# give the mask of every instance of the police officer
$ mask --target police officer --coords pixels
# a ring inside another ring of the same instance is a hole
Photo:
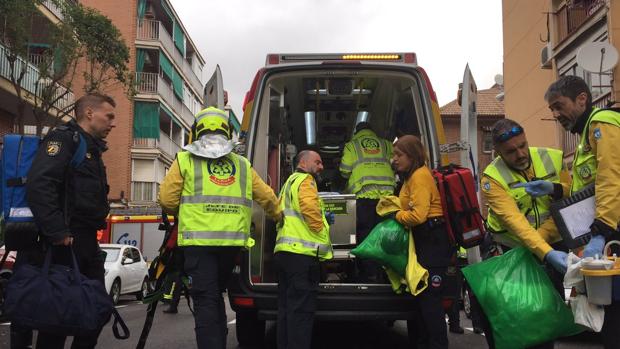
[[[484,170],[481,182],[482,192],[488,203],[487,228],[494,234],[493,238],[507,249],[518,246],[525,246],[540,259],[550,264],[558,273],[548,270],[552,280],[563,297],[563,289],[561,281],[566,270],[567,253],[553,248],[552,244],[559,242],[561,238],[553,221],[549,214],[549,208],[553,199],[560,199],[568,190],[570,179],[568,172],[563,168],[563,153],[557,149],[529,147],[523,128],[515,120],[503,119],[495,123],[492,129],[492,137],[495,149],[498,155]],[[492,342],[491,331],[487,331],[487,341]],[[554,347],[552,342],[540,347]]]
[[[381,221],[381,217],[376,212],[376,207],[380,197],[394,194],[395,176],[390,164],[390,159],[392,155],[392,143],[377,136],[368,122],[360,122],[356,127],[356,131],[351,141],[345,145],[339,169],[342,176],[348,179],[346,191],[356,195],[356,213],[357,217],[356,232],[356,241],[359,245],[368,235],[375,225]],[[359,259],[357,265],[360,273],[358,281],[376,283],[381,281],[382,270],[379,264],[371,260]]]
[[[592,106],[592,97],[589,87],[582,78],[574,76],[564,76],[551,84],[545,94],[545,98],[554,117],[565,129],[580,136],[580,143],[575,154],[572,167],[573,179],[570,191],[574,193],[594,182],[596,209],[595,219],[590,227],[591,239],[584,249],[584,257],[592,257],[596,255],[603,255],[603,249],[606,241],[620,238],[617,228],[620,220],[620,201],[617,196],[620,191],[620,181],[618,177],[620,170],[620,154],[616,148],[620,137],[620,114],[615,111],[596,108]],[[611,305],[605,307],[605,317],[602,333],[605,349],[617,348],[620,341],[620,301],[614,300]]]
[[[179,224],[178,244],[184,251],[184,270],[190,281],[190,294],[194,303],[195,331],[198,348],[225,348],[227,331],[226,313],[222,294],[231,275],[235,257],[243,247],[249,248],[254,242],[250,235],[252,200],[258,202],[270,217],[279,219],[280,214],[277,199],[272,189],[262,181],[246,158],[231,152],[233,147],[227,113],[212,106],[196,114],[196,124],[192,142],[179,152],[160,188],[159,204],[170,213],[178,212]]]
[[[88,278],[102,281],[100,286],[104,288],[104,263],[105,255],[99,247],[97,240],[97,230],[105,227],[105,219],[109,211],[107,197],[109,189],[102,154],[107,148],[105,139],[115,125],[115,101],[109,96],[98,94],[88,94],[77,100],[75,104],[76,121],[72,120],[50,131],[38,151],[28,176],[26,188],[27,200],[40,231],[42,246],[51,246],[54,263],[71,265],[71,245],[76,257],[80,272]],[[37,348],[64,348],[65,337],[52,333],[38,332]],[[98,336],[81,337],[76,335],[71,348],[95,348]],[[79,145],[81,136],[86,143],[86,154],[80,165],[74,168],[69,164]],[[41,263],[42,253],[27,255],[30,262]]]
[[[299,153],[297,157],[297,169],[286,181],[280,192],[280,205],[284,214],[283,224],[278,226],[275,248],[275,259],[278,266],[278,302],[277,345],[278,349],[289,349],[310,348],[319,281],[319,260],[332,259],[332,249],[329,233],[329,225],[325,215],[324,205],[318,194],[315,177],[324,169],[320,155],[313,151],[306,150]]]

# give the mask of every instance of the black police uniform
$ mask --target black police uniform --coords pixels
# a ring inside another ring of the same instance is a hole
[[[90,279],[100,280],[104,288],[104,269],[105,253],[101,251],[97,239],[97,230],[105,227],[105,220],[109,210],[107,198],[109,190],[106,177],[106,171],[101,155],[107,148],[105,141],[93,137],[87,133],[73,120],[52,130],[43,141],[36,155],[29,173],[26,188],[27,200],[40,231],[40,246],[24,254],[21,263],[42,264],[43,250],[68,236],[73,236],[73,248],[81,273]],[[47,333],[38,333],[37,348],[44,344],[46,348],[64,348],[65,337]],[[53,263],[71,265],[70,247],[52,246]],[[70,161],[78,147],[80,133],[86,142],[87,150],[84,158],[77,168],[70,167]],[[72,348],[94,348],[97,342],[97,336],[91,337],[75,337]]]

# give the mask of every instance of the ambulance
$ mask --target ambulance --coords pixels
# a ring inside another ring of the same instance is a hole
[[[321,262],[321,276],[316,315],[316,320],[409,320],[414,300],[410,294],[396,294],[388,283],[366,284],[356,281],[357,272],[355,258],[350,252],[355,245],[356,218],[355,195],[345,192],[346,181],[340,177],[338,167],[344,146],[351,138],[358,122],[369,122],[379,137],[391,140],[403,135],[412,134],[421,138],[427,150],[431,166],[436,167],[443,163],[439,147],[445,140],[436,96],[426,72],[417,63],[416,53],[390,53],[336,54],[268,54],[265,67],[258,70],[243,103],[244,112],[238,151],[248,158],[259,175],[278,193],[288,177],[294,170],[293,158],[301,150],[310,148],[319,152],[325,168],[318,183],[319,191],[329,210],[336,214],[335,224],[330,227],[331,240],[334,247],[334,259]],[[266,320],[275,320],[277,313],[277,283],[273,252],[276,235],[276,226],[258,205],[254,205],[251,232],[256,244],[239,258],[228,293],[231,306],[236,313],[236,331],[238,342],[243,345],[255,345],[263,340]],[[221,91],[220,81],[211,78],[204,91]]]

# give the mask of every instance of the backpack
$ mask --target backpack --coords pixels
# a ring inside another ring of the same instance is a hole
[[[6,251],[26,249],[33,246],[38,238],[38,228],[26,199],[26,190],[27,176],[39,147],[44,143],[39,136],[10,134],[3,137],[3,146],[0,158],[0,191],[2,214],[2,229],[4,236]],[[73,140],[75,145],[73,156],[70,163],[70,168],[76,168],[85,160],[87,147],[85,138],[78,131],[74,131]],[[56,129],[67,130],[67,126],[61,125]]]
[[[480,245],[484,239],[486,233],[480,209],[476,192],[476,185],[471,170],[452,164],[440,167],[433,169],[432,173],[438,187],[441,198],[443,213],[449,235],[452,241],[465,248],[470,248]]]

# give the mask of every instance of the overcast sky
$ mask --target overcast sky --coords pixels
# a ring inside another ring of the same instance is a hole
[[[501,1],[423,0],[231,0],[214,1],[193,0],[171,0],[174,8],[206,62],[202,79],[208,81],[217,63],[221,66],[225,89],[229,92],[229,103],[241,119],[243,99],[257,70],[264,65],[266,53],[416,52],[419,64],[427,71],[437,95],[441,106],[455,99],[458,83],[462,81],[464,69],[468,62],[479,90],[494,85],[494,76],[502,72],[502,46]]]

